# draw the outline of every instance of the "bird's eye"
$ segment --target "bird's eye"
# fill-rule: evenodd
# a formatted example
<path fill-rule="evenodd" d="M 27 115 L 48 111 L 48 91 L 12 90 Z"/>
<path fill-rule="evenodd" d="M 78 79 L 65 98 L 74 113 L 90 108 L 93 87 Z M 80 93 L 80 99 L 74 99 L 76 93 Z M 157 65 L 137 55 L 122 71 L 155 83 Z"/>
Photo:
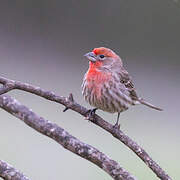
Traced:
<path fill-rule="evenodd" d="M 102 60 L 105 56 L 103 55 L 99 55 L 99 56 Z"/>

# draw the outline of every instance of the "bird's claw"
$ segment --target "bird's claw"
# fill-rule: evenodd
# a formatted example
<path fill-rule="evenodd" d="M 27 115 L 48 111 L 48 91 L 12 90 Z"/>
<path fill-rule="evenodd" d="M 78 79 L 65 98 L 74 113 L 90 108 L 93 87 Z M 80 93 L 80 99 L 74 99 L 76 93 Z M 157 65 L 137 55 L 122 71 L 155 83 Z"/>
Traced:
<path fill-rule="evenodd" d="M 115 124 L 114 126 L 113 124 L 113 129 L 121 130 L 120 129 L 120 124 L 116 123 Z"/>
<path fill-rule="evenodd" d="M 93 117 L 94 117 L 94 116 L 96 112 L 97 108 L 93 108 L 95 109 L 90 109 L 85 113 L 87 114 L 86 119 L 89 120 Z"/>

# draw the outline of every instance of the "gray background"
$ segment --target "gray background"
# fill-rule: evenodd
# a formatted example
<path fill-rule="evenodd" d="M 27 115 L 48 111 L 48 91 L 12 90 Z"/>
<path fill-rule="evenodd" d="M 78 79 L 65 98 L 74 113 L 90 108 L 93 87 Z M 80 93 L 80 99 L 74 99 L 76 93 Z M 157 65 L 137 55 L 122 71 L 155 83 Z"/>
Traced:
<path fill-rule="evenodd" d="M 20 0 L 7 0 L 0 3 L 0 71 L 2 76 L 36 85 L 48 90 L 52 90 L 60 95 L 67 96 L 72 91 L 76 100 L 87 108 L 91 107 L 83 100 L 80 88 L 83 76 L 88 67 L 88 62 L 82 55 L 96 47 L 103 46 L 110 47 L 122 57 L 125 66 L 133 78 L 136 88 L 140 95 L 150 102 L 163 108 L 164 112 L 159 112 L 143 106 L 137 106 L 130 109 L 121 115 L 121 129 L 142 146 L 169 174 L 174 179 L 180 179 L 179 165 L 180 137 L 179 129 L 180 125 L 179 117 L 180 65 L 180 2 L 170 0 L 135 0 L 123 0 L 115 1 L 101 0 L 97 1 L 53 0 L 24 1 Z M 102 179 L 111 180 L 110 176 L 93 164 L 69 152 L 50 139 L 34 131 L 23 123 L 0 109 L 1 120 L 0 133 L 0 159 L 4 160 L 11 164 L 34 180 L 42 179 L 46 180 L 53 179 Z M 14 90 L 11 94 L 24 104 L 33 109 L 33 111 L 59 125 L 81 140 L 96 147 L 113 159 L 117 161 L 125 168 L 140 179 L 158 179 L 134 153 L 103 130 L 86 121 L 77 113 L 70 111 L 62 113 L 64 107 L 27 93 Z M 116 115 L 98 111 L 108 122 L 115 123 Z"/>

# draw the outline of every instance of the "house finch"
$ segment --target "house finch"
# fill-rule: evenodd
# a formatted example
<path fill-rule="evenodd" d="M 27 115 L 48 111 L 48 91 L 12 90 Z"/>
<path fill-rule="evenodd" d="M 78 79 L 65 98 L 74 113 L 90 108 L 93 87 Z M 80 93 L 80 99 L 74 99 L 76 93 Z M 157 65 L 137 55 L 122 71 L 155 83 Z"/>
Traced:
<path fill-rule="evenodd" d="M 119 118 L 120 113 L 128 109 L 131 105 L 142 104 L 160 111 L 163 110 L 145 101 L 137 95 L 137 94 L 130 76 L 123 66 L 122 60 L 116 53 L 109 49 L 104 47 L 99 47 L 101 48 L 96 48 L 91 52 L 84 55 L 89 61 L 89 68 L 87 72 L 84 77 L 82 85 L 82 93 L 86 101 L 92 106 L 97 107 L 89 111 L 89 114 L 95 113 L 96 109 L 100 109 L 107 112 L 113 113 L 117 112 L 118 114 L 117 120 L 114 126 L 119 128 L 118 124 Z"/>

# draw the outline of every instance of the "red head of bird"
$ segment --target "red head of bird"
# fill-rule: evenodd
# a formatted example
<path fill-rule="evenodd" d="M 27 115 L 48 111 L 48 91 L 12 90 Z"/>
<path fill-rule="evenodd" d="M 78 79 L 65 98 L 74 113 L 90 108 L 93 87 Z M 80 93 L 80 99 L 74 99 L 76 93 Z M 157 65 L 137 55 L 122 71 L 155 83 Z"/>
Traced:
<path fill-rule="evenodd" d="M 100 48 L 94 48 L 92 52 L 88 52 L 87 54 L 83 55 L 88 58 L 89 62 L 90 69 L 102 69 L 103 71 L 103 68 L 108 69 L 112 69 L 116 67 L 122 66 L 122 62 L 119 56 L 114 52 L 111 49 L 103 47 L 98 47 Z"/>

